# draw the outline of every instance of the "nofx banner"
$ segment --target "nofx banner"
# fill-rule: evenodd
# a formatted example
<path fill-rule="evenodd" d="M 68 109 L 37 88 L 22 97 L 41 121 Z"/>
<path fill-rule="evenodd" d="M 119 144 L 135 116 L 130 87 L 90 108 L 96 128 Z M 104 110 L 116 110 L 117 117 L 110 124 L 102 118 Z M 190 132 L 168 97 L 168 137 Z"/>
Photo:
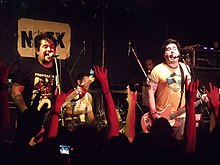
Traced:
<path fill-rule="evenodd" d="M 59 54 L 59 58 L 63 59 L 67 59 L 70 55 L 71 37 L 71 30 L 69 25 L 64 23 L 54 22 L 50 21 L 36 20 L 26 18 L 22 18 L 18 20 L 18 40 L 17 45 L 18 53 L 19 53 L 21 57 L 35 57 L 35 55 L 34 38 L 40 33 L 45 32 L 49 33 L 53 35 L 57 41 L 58 44 L 56 53 Z"/>

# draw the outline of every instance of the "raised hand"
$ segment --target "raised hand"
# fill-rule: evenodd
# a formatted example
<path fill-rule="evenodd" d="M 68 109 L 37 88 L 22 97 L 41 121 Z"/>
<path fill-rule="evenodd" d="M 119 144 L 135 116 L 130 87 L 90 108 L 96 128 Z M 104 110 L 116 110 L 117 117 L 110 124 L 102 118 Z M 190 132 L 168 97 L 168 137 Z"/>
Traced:
<path fill-rule="evenodd" d="M 195 111 L 194 102 L 195 102 L 197 94 L 199 84 L 199 80 L 188 82 L 187 77 L 186 80 L 185 84 L 186 104 L 186 118 L 184 131 L 185 147 L 187 153 L 190 153 L 195 152 L 196 148 L 196 128 Z"/>
<path fill-rule="evenodd" d="M 196 82 L 191 82 L 189 83 L 186 77 L 185 87 L 186 93 L 186 102 L 189 102 L 194 104 L 195 100 L 196 100 L 199 83 L 199 80 L 196 80 Z"/>
<path fill-rule="evenodd" d="M 217 120 L 219 113 L 219 103 L 220 105 L 219 100 L 219 89 L 215 86 L 211 84 L 213 83 L 209 82 L 209 92 L 207 89 L 206 91 L 209 102 L 208 103 L 209 106 L 214 113 L 215 120 L 216 118 Z"/>
<path fill-rule="evenodd" d="M 102 89 L 103 94 L 107 94 L 105 93 L 109 92 L 109 87 L 107 73 L 107 69 L 103 67 L 95 66 L 93 66 L 94 71 L 96 79 L 99 81 Z"/>
<path fill-rule="evenodd" d="M 103 67 L 95 66 L 93 66 L 94 71 L 96 79 L 100 82 L 102 92 L 103 92 L 104 99 L 105 105 L 105 110 L 107 122 L 108 122 L 107 137 L 109 139 L 114 136 L 119 136 L 118 118 L 117 115 L 116 111 L 115 104 L 110 91 L 109 88 L 107 73 L 107 69 Z"/>
<path fill-rule="evenodd" d="M 211 84 L 213 83 L 209 82 L 209 92 L 207 89 L 206 92 L 208 97 L 210 101 L 211 108 L 216 109 L 220 108 L 219 107 L 219 89 L 215 86 Z"/>
<path fill-rule="evenodd" d="M 131 102 L 133 103 L 133 101 L 136 105 L 137 95 L 137 91 L 131 91 L 129 85 L 127 88 L 128 96 L 127 94 L 127 99 L 126 99 L 128 103 L 132 103 Z"/>

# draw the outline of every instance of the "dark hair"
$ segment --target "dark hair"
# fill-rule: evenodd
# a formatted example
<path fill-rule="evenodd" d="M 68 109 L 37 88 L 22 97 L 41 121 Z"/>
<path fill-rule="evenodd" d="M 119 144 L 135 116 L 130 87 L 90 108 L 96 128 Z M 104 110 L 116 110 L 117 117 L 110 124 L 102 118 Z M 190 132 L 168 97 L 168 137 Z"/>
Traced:
<path fill-rule="evenodd" d="M 54 36 L 46 32 L 44 33 L 39 33 L 34 39 L 34 45 L 37 50 L 41 49 L 40 48 L 41 42 L 42 40 L 46 40 L 47 41 L 52 40 L 56 48 L 57 44 L 57 40 L 53 37 Z"/>
<path fill-rule="evenodd" d="M 155 59 L 151 57 L 147 57 L 142 61 L 144 62 L 148 60 L 150 60 L 154 63 L 155 63 Z"/>
<path fill-rule="evenodd" d="M 177 40 L 173 39 L 169 39 L 165 40 L 161 48 L 161 53 L 164 54 L 165 52 L 166 47 L 167 45 L 173 43 L 174 45 L 175 43 L 179 51 L 180 51 L 181 46 L 179 42 Z"/>
<path fill-rule="evenodd" d="M 78 80 L 82 81 L 85 76 L 89 76 L 85 73 L 81 73 L 77 75 L 76 80 L 77 81 Z"/>

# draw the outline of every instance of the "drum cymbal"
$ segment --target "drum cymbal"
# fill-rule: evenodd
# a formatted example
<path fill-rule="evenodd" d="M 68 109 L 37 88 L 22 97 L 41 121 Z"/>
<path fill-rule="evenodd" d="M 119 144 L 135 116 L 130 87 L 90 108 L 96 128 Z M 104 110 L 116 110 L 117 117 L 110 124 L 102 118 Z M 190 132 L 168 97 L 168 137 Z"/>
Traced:
<path fill-rule="evenodd" d="M 112 93 L 123 94 L 127 94 L 127 92 L 128 94 L 127 89 L 123 90 L 111 90 Z M 142 93 L 138 92 L 138 95 L 142 95 Z"/>

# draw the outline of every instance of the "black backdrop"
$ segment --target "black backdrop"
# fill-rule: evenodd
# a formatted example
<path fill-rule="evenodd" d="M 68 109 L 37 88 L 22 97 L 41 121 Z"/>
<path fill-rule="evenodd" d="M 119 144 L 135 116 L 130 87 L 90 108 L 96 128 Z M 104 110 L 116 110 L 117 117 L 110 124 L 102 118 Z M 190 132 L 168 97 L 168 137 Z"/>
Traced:
<path fill-rule="evenodd" d="M 154 0 L 95 0 L 91 1 L 87 0 L 31 0 L 33 1 L 23 0 L 14 1 L 5 0 L 5 4 L 1 3 L 0 10 L 0 58 L 5 59 L 7 63 L 13 63 L 19 58 L 16 47 L 17 43 L 17 20 L 22 17 L 45 20 L 58 21 L 68 23 L 72 30 L 71 53 L 70 58 L 64 61 L 69 71 L 75 63 L 81 49 L 83 41 L 86 41 L 86 54 L 81 56 L 75 67 L 71 76 L 74 78 L 78 72 L 87 72 L 92 65 L 102 65 L 102 59 L 104 54 L 105 65 L 109 70 L 109 77 L 110 83 L 122 83 L 133 74 L 140 72 L 140 68 L 132 54 L 128 58 L 128 41 L 132 40 L 140 61 L 146 57 L 152 57 L 159 63 L 162 59 L 160 53 L 160 44 L 167 38 L 174 38 L 180 41 L 182 46 L 194 44 L 199 44 L 207 46 L 212 46 L 215 41 L 219 42 L 220 27 L 219 20 L 219 9 L 220 3 L 216 0 L 202 1 L 196 0 L 192 1 Z M 106 46 L 103 49 L 103 40 Z"/>

